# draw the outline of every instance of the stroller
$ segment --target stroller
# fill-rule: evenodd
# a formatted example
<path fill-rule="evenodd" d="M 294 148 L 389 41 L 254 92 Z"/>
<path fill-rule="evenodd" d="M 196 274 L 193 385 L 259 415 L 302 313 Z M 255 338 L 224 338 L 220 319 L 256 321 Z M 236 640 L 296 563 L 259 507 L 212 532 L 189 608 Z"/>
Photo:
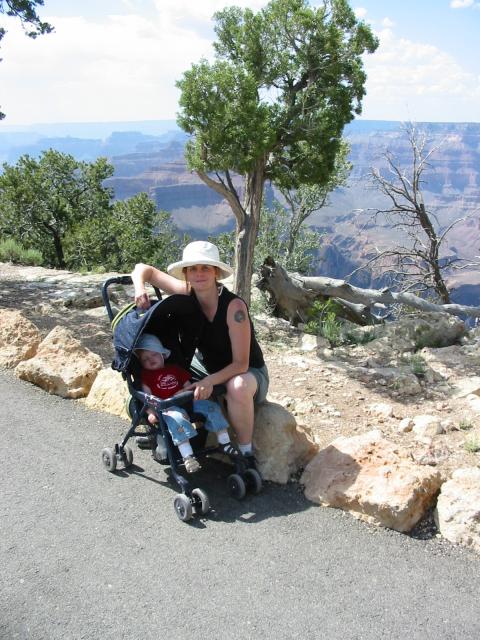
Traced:
<path fill-rule="evenodd" d="M 182 474 L 183 459 L 173 441 L 161 413 L 174 405 L 187 411 L 191 421 L 197 425 L 197 435 L 192 441 L 192 448 L 197 459 L 223 450 L 218 446 L 206 446 L 207 432 L 203 427 L 204 417 L 193 412 L 193 391 L 182 392 L 167 400 L 163 400 L 142 391 L 140 375 L 140 364 L 134 353 L 137 344 L 141 335 L 146 332 L 156 335 L 171 352 L 173 361 L 188 370 L 201 332 L 201 323 L 195 303 L 188 295 L 172 295 L 162 300 L 160 291 L 155 288 L 158 301 L 145 311 L 138 310 L 133 302 L 115 315 L 110 302 L 109 287 L 113 285 L 132 285 L 131 276 L 119 276 L 106 280 L 102 288 L 102 296 L 112 327 L 115 352 L 112 368 L 122 373 L 127 383 L 131 397 L 128 404 L 128 412 L 131 419 L 131 425 L 122 441 L 111 448 L 107 447 L 102 450 L 102 461 L 105 468 L 114 474 L 119 463 L 128 468 L 133 464 L 133 450 L 126 444 L 130 438 L 136 436 L 137 440 L 147 445 L 156 461 L 170 466 L 171 475 L 181 491 L 174 498 L 175 513 L 181 521 L 187 522 L 195 515 L 206 515 L 210 509 L 210 501 L 205 491 L 198 487 L 192 488 L 191 484 Z M 238 500 L 244 499 L 247 489 L 256 494 L 262 490 L 262 479 L 257 470 L 248 467 L 245 459 L 238 450 L 236 455 L 229 456 L 236 469 L 227 478 L 227 485 L 230 495 Z M 147 419 L 147 408 L 154 409 L 159 421 L 152 426 Z M 214 388 L 214 397 L 219 395 L 226 390 L 220 385 Z"/>

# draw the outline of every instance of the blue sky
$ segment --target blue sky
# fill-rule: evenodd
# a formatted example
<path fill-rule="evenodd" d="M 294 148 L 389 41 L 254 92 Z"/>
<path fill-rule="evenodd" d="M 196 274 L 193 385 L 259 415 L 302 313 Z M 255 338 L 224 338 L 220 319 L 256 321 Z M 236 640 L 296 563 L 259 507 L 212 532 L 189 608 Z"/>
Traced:
<path fill-rule="evenodd" d="M 231 4 L 259 9 L 266 4 L 265 0 L 97 0 L 46 0 L 40 16 L 55 25 L 55 33 L 32 40 L 24 36 L 18 22 L 0 16 L 0 23 L 9 30 L 2 43 L 0 70 L 0 106 L 9 116 L 0 125 L 0 131 L 9 129 L 12 125 L 42 122 L 87 122 L 174 119 L 179 95 L 174 82 L 201 56 L 211 57 L 214 36 L 211 17 L 214 11 Z M 368 76 L 367 89 L 362 118 L 410 121 L 480 122 L 480 0 L 349 0 L 358 16 L 369 23 L 380 39 L 380 46 L 376 53 L 365 58 L 365 66 Z"/>

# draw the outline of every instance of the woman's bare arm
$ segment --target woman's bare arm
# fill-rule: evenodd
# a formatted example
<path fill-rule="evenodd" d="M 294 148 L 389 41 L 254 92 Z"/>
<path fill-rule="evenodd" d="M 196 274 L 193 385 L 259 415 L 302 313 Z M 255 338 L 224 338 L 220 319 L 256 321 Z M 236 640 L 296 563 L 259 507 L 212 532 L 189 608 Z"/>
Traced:
<path fill-rule="evenodd" d="M 169 294 L 187 294 L 187 288 L 186 284 L 162 271 L 152 266 L 140 263 L 135 266 L 131 275 L 135 291 L 135 303 L 140 308 L 149 308 L 150 302 L 145 286 L 146 282 Z"/>
<path fill-rule="evenodd" d="M 251 328 L 246 304 L 241 299 L 235 299 L 230 302 L 227 312 L 227 323 L 231 342 L 232 354 L 232 362 L 222 369 L 215 373 L 210 374 L 201 380 L 190 385 L 190 388 L 195 389 L 195 399 L 204 399 L 209 397 L 213 390 L 214 385 L 225 383 L 233 377 L 246 372 L 249 366 L 249 362 L 251 335 Z"/>

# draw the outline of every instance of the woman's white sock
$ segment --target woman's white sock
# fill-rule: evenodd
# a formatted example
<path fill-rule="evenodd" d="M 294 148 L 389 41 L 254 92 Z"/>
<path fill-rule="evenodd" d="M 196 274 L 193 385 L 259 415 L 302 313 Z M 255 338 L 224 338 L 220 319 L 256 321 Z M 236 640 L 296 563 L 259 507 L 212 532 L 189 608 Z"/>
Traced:
<path fill-rule="evenodd" d="M 240 450 L 243 455 L 247 455 L 253 453 L 252 443 L 251 442 L 247 444 L 239 444 L 238 446 Z"/>

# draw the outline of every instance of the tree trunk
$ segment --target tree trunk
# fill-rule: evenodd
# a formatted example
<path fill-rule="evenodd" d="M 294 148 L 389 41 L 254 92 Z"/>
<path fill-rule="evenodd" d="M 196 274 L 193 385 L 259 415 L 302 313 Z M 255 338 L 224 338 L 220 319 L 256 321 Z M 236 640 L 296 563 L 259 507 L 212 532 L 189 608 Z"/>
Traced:
<path fill-rule="evenodd" d="M 265 157 L 258 160 L 251 172 L 245 174 L 244 185 L 244 199 L 242 205 L 229 173 L 228 171 L 222 179 L 217 173 L 218 181 L 198 169 L 197 174 L 202 180 L 206 184 L 227 200 L 236 218 L 236 231 L 234 284 L 233 289 L 249 306 L 251 295 L 251 281 L 253 273 L 253 267 L 254 249 L 259 227 L 260 216 L 263 200 L 263 193 L 265 178 Z"/>
<path fill-rule="evenodd" d="M 235 263 L 234 290 L 236 294 L 243 298 L 248 305 L 250 304 L 251 290 L 251 283 L 253 272 L 254 249 L 258 232 L 263 197 L 264 179 L 264 165 L 263 160 L 258 162 L 256 168 L 250 173 L 245 176 L 244 188 L 245 188 L 243 207 L 244 215 L 241 221 L 237 218 L 235 253 Z"/>
<path fill-rule="evenodd" d="M 434 289 L 444 304 L 450 303 L 450 296 L 442 275 L 439 260 L 439 252 L 440 244 L 434 228 L 426 211 L 423 203 L 419 203 L 418 208 L 419 213 L 418 216 L 420 223 L 428 238 L 429 242 L 429 263 L 431 271 Z"/>
<path fill-rule="evenodd" d="M 286 317 L 293 323 L 305 319 L 309 308 L 315 299 L 332 298 L 357 305 L 365 305 L 364 310 L 360 307 L 356 311 L 360 312 L 359 319 L 355 321 L 359 324 L 364 324 L 370 310 L 375 305 L 379 305 L 384 309 L 386 305 L 401 304 L 423 311 L 436 312 L 442 312 L 457 316 L 466 316 L 480 318 L 480 307 L 473 307 L 456 304 L 450 304 L 438 305 L 418 297 L 413 294 L 393 292 L 388 289 L 378 290 L 355 287 L 342 280 L 323 277 L 303 277 L 289 274 L 278 264 L 268 257 L 261 269 L 262 278 L 258 285 L 261 290 L 269 293 L 279 315 Z M 377 322 L 379 319 L 372 316 Z"/>
<path fill-rule="evenodd" d="M 60 235 L 54 230 L 52 230 L 54 245 L 58 268 L 62 269 L 66 269 L 66 265 L 64 256 L 63 247 L 61 241 Z"/>

